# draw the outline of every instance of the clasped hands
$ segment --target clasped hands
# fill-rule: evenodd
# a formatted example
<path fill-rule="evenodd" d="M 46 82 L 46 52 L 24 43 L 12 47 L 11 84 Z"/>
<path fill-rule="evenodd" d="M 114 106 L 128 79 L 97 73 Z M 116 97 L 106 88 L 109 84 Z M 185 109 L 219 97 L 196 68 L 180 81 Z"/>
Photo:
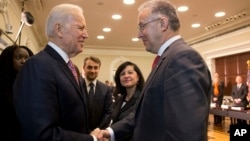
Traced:
<path fill-rule="evenodd" d="M 239 97 L 238 99 L 234 99 L 234 102 L 238 104 L 239 102 L 240 104 L 241 100 Z"/>
<path fill-rule="evenodd" d="M 102 130 L 98 128 L 95 129 L 89 134 L 96 137 L 98 141 L 110 141 L 110 132 L 109 134 L 108 130 Z"/>

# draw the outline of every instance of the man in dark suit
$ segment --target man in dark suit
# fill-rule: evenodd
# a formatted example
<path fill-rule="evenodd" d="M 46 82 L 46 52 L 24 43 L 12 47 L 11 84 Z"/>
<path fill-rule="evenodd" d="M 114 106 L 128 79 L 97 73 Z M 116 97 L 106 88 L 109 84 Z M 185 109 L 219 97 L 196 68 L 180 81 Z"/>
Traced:
<path fill-rule="evenodd" d="M 82 82 L 74 76 L 75 72 L 74 68 L 70 59 L 82 51 L 85 39 L 88 38 L 88 34 L 86 30 L 86 24 L 82 9 L 78 5 L 65 4 L 61 4 L 52 9 L 48 17 L 46 25 L 46 32 L 49 41 L 45 49 L 28 60 L 20 72 L 14 85 L 14 102 L 18 119 L 20 122 L 23 141 L 40 141 L 45 140 L 50 141 L 54 140 L 63 141 L 92 141 L 97 137 L 98 129 L 89 136 L 88 125 L 89 120 L 88 116 L 86 99 L 82 89 Z"/>
<path fill-rule="evenodd" d="M 231 95 L 233 99 L 234 103 L 235 106 L 246 107 L 248 103 L 246 98 L 248 91 L 247 92 L 247 87 L 245 83 L 242 83 L 242 77 L 240 76 L 236 76 L 236 80 L 235 78 L 236 84 L 232 86 L 232 90 Z"/>
<path fill-rule="evenodd" d="M 208 118 L 210 106 L 211 92 L 211 78 L 210 71 L 200 55 L 192 48 L 187 45 L 178 33 L 180 23 L 174 6 L 166 0 L 151 0 L 143 3 L 139 8 L 139 14 L 138 18 L 139 28 L 138 37 L 141 38 L 147 51 L 151 52 L 160 56 L 159 60 L 155 68 L 153 68 L 142 91 L 142 96 L 134 115 L 133 113 L 123 120 L 102 131 L 105 138 L 106 137 L 111 137 L 111 140 L 119 141 L 126 135 L 132 132 L 134 141 L 208 141 L 207 136 Z"/>
<path fill-rule="evenodd" d="M 89 113 L 90 125 L 89 127 L 90 131 L 96 128 L 104 129 L 108 127 L 111 121 L 112 111 L 112 94 L 111 87 L 108 86 L 102 82 L 98 80 L 97 79 L 100 70 L 101 64 L 101 60 L 98 58 L 93 56 L 89 56 L 84 59 L 83 69 L 84 71 L 85 76 L 83 85 L 86 95 L 87 93 L 86 97 L 88 97 L 88 107 Z M 93 83 L 93 94 L 90 93 L 90 83 Z"/>
<path fill-rule="evenodd" d="M 232 96 L 234 102 L 234 106 L 237 106 L 245 108 L 248 104 L 247 97 L 248 92 L 247 89 L 247 85 L 244 83 L 242 83 L 242 77 L 240 76 L 236 76 L 236 80 L 235 78 L 236 84 L 232 86 L 231 96 Z M 245 124 L 247 123 L 246 120 L 237 119 L 237 124 Z"/>

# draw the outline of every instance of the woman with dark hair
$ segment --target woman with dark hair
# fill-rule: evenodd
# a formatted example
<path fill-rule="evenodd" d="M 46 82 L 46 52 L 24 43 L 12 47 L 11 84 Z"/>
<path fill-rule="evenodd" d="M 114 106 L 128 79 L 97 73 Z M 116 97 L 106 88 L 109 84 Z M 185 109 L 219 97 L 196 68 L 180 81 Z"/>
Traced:
<path fill-rule="evenodd" d="M 33 56 L 33 53 L 28 47 L 24 46 L 18 46 L 14 45 L 8 47 L 3 50 L 0 56 L 0 106 L 0 110 L 2 114 L 0 117 L 0 126 L 1 130 L 0 134 L 1 138 L 5 138 L 12 141 L 17 141 L 21 140 L 20 133 L 19 125 L 17 119 L 13 103 L 13 98 L 12 87 L 16 77 L 23 65 L 30 56 Z"/>
<path fill-rule="evenodd" d="M 116 85 L 114 94 L 113 94 L 115 101 L 114 100 L 112 119 L 112 123 L 116 123 L 116 122 L 121 120 L 124 118 L 135 109 L 135 107 L 139 101 L 140 94 L 145 82 L 144 78 L 138 66 L 135 64 L 131 62 L 127 61 L 120 65 L 117 70 L 115 74 L 115 81 Z M 128 141 L 132 139 L 132 135 L 128 135 L 124 140 L 124 141 Z"/>

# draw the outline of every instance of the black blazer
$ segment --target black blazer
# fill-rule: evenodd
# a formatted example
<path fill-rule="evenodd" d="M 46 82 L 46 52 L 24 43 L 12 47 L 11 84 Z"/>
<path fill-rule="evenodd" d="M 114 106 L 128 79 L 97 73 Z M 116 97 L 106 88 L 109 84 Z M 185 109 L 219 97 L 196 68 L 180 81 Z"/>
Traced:
<path fill-rule="evenodd" d="M 115 96 L 115 102 L 113 104 L 113 112 L 112 116 L 113 124 L 123 119 L 129 115 L 129 114 L 135 110 L 135 106 L 137 105 L 141 92 L 141 91 L 137 89 L 134 94 L 131 98 L 124 106 L 124 107 L 121 108 L 122 105 L 125 99 L 125 96 L 123 95 L 119 95 Z"/>
<path fill-rule="evenodd" d="M 211 86 L 212 84 L 210 72 L 206 64 L 198 53 L 184 42 L 183 39 L 178 39 L 169 46 L 162 55 L 157 66 L 150 74 L 142 91 L 142 96 L 138 105 L 136 112 L 131 114 L 125 119 L 111 126 L 114 131 L 116 141 L 122 139 L 124 135 L 133 132 L 134 141 L 208 141 L 207 136 L 208 118 L 210 106 L 211 92 Z"/>
<path fill-rule="evenodd" d="M 137 105 L 138 105 L 139 99 L 141 92 L 141 91 L 137 89 L 134 94 L 128 102 L 121 108 L 122 105 L 125 99 L 125 95 L 118 95 L 115 97 L 115 101 L 113 106 L 113 110 L 112 119 L 113 120 L 112 124 L 116 124 L 115 123 L 120 121 L 126 118 L 129 114 L 134 112 Z M 128 134 L 118 141 L 132 141 L 132 133 L 130 134 Z"/>
<path fill-rule="evenodd" d="M 246 107 L 248 104 L 247 98 L 246 97 L 248 93 L 247 86 L 246 84 L 242 83 L 242 84 L 239 90 L 238 91 L 237 84 L 235 85 L 233 85 L 231 95 L 233 99 L 236 99 L 240 98 L 241 100 L 241 102 L 237 104 L 235 102 L 234 104 L 235 106 Z"/>
<path fill-rule="evenodd" d="M 88 141 L 92 141 L 93 137 L 89 135 L 88 128 L 88 124 L 89 122 L 85 95 L 81 86 L 78 86 L 73 75 L 65 62 L 59 54 L 54 49 L 47 45 L 45 49 L 29 59 L 25 64 L 19 74 L 14 85 L 14 102 L 17 115 L 21 125 L 22 137 L 23 141 L 54 140 L 73 141 L 80 141 L 84 140 Z"/>
<path fill-rule="evenodd" d="M 88 99 L 88 107 L 90 121 L 89 130 L 91 131 L 96 128 L 99 127 L 100 129 L 104 129 L 108 127 L 110 123 L 112 114 L 112 92 L 110 87 L 106 85 L 102 82 L 97 80 L 95 90 L 95 94 L 93 98 L 93 103 L 91 107 L 89 101 Z M 83 85 L 86 96 L 88 98 L 88 94 L 85 81 L 83 81 Z"/>

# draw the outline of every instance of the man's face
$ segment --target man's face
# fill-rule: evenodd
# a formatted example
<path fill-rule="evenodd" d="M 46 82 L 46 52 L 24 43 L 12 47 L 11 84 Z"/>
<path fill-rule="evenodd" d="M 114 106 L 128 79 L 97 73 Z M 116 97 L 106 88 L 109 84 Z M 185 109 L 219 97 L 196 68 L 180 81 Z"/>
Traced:
<path fill-rule="evenodd" d="M 68 23 L 66 23 L 63 25 L 59 25 L 58 27 L 59 29 L 60 43 L 63 49 L 68 55 L 70 58 L 74 56 L 83 51 L 84 44 L 86 39 L 88 38 L 88 34 L 86 28 L 86 24 L 84 16 L 80 14 L 76 13 L 72 16 L 74 16 L 74 18 L 69 19 Z"/>
<path fill-rule="evenodd" d="M 242 77 L 238 76 L 237 75 L 235 82 L 236 80 L 237 85 L 238 84 L 242 83 Z"/>
<path fill-rule="evenodd" d="M 98 76 L 98 75 L 100 68 L 100 64 L 97 63 L 89 59 L 88 59 L 83 67 L 83 69 L 85 73 L 85 78 L 90 81 L 91 81 L 95 80 Z"/>
<path fill-rule="evenodd" d="M 145 9 L 139 13 L 138 18 L 138 28 L 139 26 L 138 35 L 138 39 L 139 37 L 142 41 L 144 45 L 146 50 L 148 51 L 156 54 L 162 43 L 161 19 L 162 19 L 161 16 L 157 15 L 156 14 L 152 15 L 150 10 L 149 9 Z"/>

